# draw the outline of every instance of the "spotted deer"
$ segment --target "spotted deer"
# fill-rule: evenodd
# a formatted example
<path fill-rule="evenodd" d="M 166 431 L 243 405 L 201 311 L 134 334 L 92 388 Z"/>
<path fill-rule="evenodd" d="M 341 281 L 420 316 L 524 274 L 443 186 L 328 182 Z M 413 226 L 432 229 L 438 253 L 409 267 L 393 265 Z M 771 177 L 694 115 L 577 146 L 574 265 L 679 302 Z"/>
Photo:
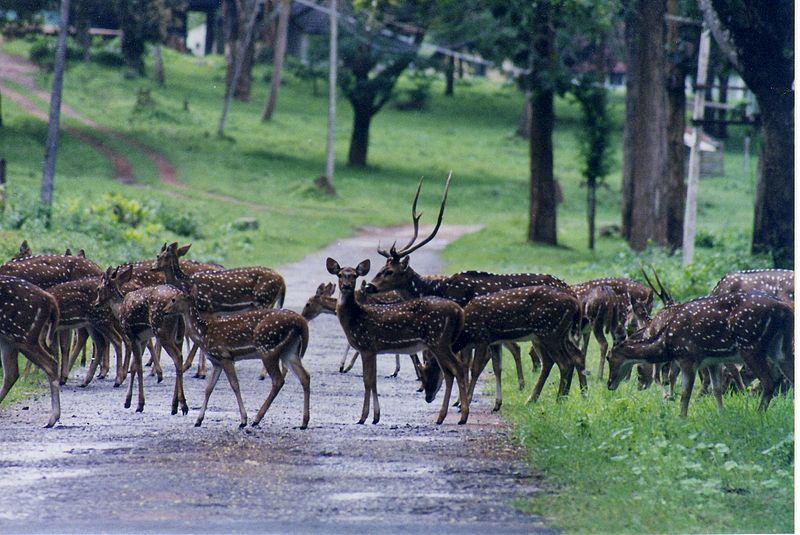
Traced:
<path fill-rule="evenodd" d="M 314 295 L 309 298 L 303 308 L 302 315 L 308 322 L 322 314 L 336 314 L 336 307 L 337 301 L 333 296 L 335 285 L 332 283 L 325 283 L 319 285 Z M 349 364 L 346 364 L 347 358 L 350 347 L 348 343 L 347 349 L 338 368 L 340 373 L 347 373 L 353 366 L 360 353 L 355 352 Z M 363 302 L 370 304 L 385 304 L 397 302 L 396 298 L 385 302 L 376 301 L 372 299 L 375 295 L 367 295 L 363 293 L 364 281 L 362 281 L 362 289 L 358 292 L 356 298 Z M 400 354 L 395 354 L 396 364 L 394 372 L 386 378 L 393 378 L 398 376 L 400 369 Z M 420 365 L 419 359 L 416 354 L 411 354 L 411 359 L 418 379 L 420 378 L 418 369 Z M 367 298 L 366 302 L 363 298 Z"/>
<path fill-rule="evenodd" d="M 576 291 L 580 304 L 582 313 L 581 332 L 581 353 L 586 357 L 590 335 L 593 334 L 600 347 L 600 361 L 598 371 L 598 377 L 603 378 L 604 364 L 609 346 L 604 333 L 611 334 L 613 344 L 619 343 L 626 335 L 626 326 L 631 297 L 627 294 L 620 294 L 611 287 L 606 285 L 594 285 L 582 291 Z"/>
<path fill-rule="evenodd" d="M 68 374 L 77 357 L 79 349 L 85 345 L 84 333 L 91 337 L 93 344 L 94 357 L 81 386 L 85 387 L 91 382 L 99 363 L 107 368 L 108 354 L 111 344 L 115 348 L 117 360 L 117 371 L 123 370 L 121 340 L 116 319 L 108 304 L 96 306 L 97 289 L 101 279 L 97 277 L 88 277 L 51 286 L 48 291 L 57 301 L 60 313 L 60 320 L 57 331 L 78 329 L 79 335 L 74 348 L 70 354 L 65 353 L 65 348 L 62 349 L 60 384 L 66 384 Z M 105 376 L 108 370 L 101 370 L 101 375 Z M 120 383 L 118 378 L 115 386 Z"/>
<path fill-rule="evenodd" d="M 761 409 L 766 411 L 781 375 L 793 382 L 793 307 L 785 302 L 764 292 L 747 292 L 735 292 L 699 298 L 675 307 L 655 332 L 648 333 L 641 331 L 613 348 L 608 358 L 610 369 L 608 388 L 614 390 L 632 365 L 637 362 L 656 363 L 676 361 L 680 367 L 682 379 L 681 416 L 686 417 L 697 370 L 708 367 L 713 391 L 718 408 L 722 410 L 721 362 L 743 362 L 754 371 L 763 385 Z"/>
<path fill-rule="evenodd" d="M 123 335 L 132 352 L 130 371 L 131 378 L 127 390 L 124 406 L 130 408 L 132 401 L 133 389 L 138 379 L 138 400 L 136 412 L 143 412 L 145 403 L 142 356 L 147 343 L 151 338 L 155 337 L 173 360 L 176 372 L 176 377 L 171 410 L 172 414 L 177 414 L 179 404 L 183 415 L 188 414 L 188 405 L 185 398 L 183 383 L 183 366 L 182 355 L 179 341 L 182 337 L 182 324 L 176 316 L 166 314 L 165 306 L 182 293 L 172 285 L 148 286 L 123 294 L 122 287 L 130 281 L 133 273 L 133 268 L 129 266 L 122 271 L 110 268 L 105 272 L 97 289 L 96 306 L 109 306 L 120 323 Z"/>
<path fill-rule="evenodd" d="M 496 396 L 494 411 L 499 410 L 502 404 L 500 344 L 511 341 L 536 341 L 542 352 L 542 371 L 528 402 L 537 400 L 555 361 L 559 368 L 561 377 L 558 392 L 559 397 L 568 395 L 574 370 L 577 368 L 581 388 L 585 392 L 587 386 L 580 352 L 573 342 L 574 334 L 580 326 L 581 314 L 579 302 L 571 291 L 548 286 L 535 286 L 509 289 L 473 298 L 464 308 L 465 320 L 464 328 L 453 346 L 454 352 L 469 348 L 476 349 L 470 376 L 469 397 L 471 398 L 480 375 L 490 358 L 495 364 Z M 422 365 L 422 374 L 426 395 L 435 394 L 439 384 L 437 367 L 431 363 Z"/>
<path fill-rule="evenodd" d="M 166 283 L 188 292 L 190 285 L 197 287 L 198 296 L 196 305 L 202 313 L 211 312 L 218 313 L 240 311 L 258 308 L 282 307 L 286 291 L 286 286 L 283 277 L 275 271 L 264 267 L 250 267 L 190 273 L 183 269 L 183 262 L 179 259 L 189 251 L 190 244 L 179 247 L 176 242 L 169 245 L 164 244 L 156 259 L 153 270 L 164 273 Z"/>
<path fill-rule="evenodd" d="M 411 354 L 429 350 L 444 373 L 445 392 L 442 406 L 437 419 L 437 424 L 441 424 L 446 417 L 454 377 L 458 386 L 461 409 L 459 424 L 466 424 L 469 414 L 468 381 L 468 370 L 452 351 L 452 346 L 463 327 L 464 313 L 460 306 L 447 299 L 425 297 L 383 305 L 372 305 L 359 303 L 355 296 L 357 278 L 369 274 L 370 260 L 364 260 L 355 267 L 341 267 L 333 258 L 328 258 L 325 265 L 329 273 L 337 277 L 340 294 L 336 309 L 336 314 L 349 343 L 353 348 L 361 353 L 365 394 L 361 417 L 358 423 L 363 424 L 369 415 L 371 397 L 373 412 L 373 425 L 380 421 L 380 408 L 377 391 L 376 368 L 376 356 L 382 353 L 399 354 Z"/>
<path fill-rule="evenodd" d="M 538 286 L 548 286 L 569 290 L 568 284 L 552 275 L 527 273 L 499 274 L 477 271 L 466 271 L 444 277 L 425 277 L 416 272 L 409 264 L 410 255 L 434 239 L 442 223 L 451 177 L 448 176 L 438 214 L 436 223 L 430 234 L 418 243 L 420 215 L 416 212 L 417 204 L 422 185 L 421 179 L 412 204 L 412 217 L 413 231 L 411 239 L 402 247 L 398 249 L 395 243 L 387 250 L 379 246 L 377 252 L 387 260 L 366 287 L 368 293 L 396 291 L 403 297 L 407 299 L 423 297 L 438 297 L 451 300 L 462 306 L 466 306 L 473 298 L 512 288 Z M 535 369 L 541 357 L 535 342 L 531 348 L 531 357 Z M 512 346 L 512 355 L 517 355 Z M 524 388 L 524 379 L 519 386 Z M 517 373 L 521 374 L 521 366 Z"/>
<path fill-rule="evenodd" d="M 711 291 L 711 295 L 721 295 L 725 293 L 740 291 L 762 291 L 790 303 L 794 303 L 794 270 L 772 269 L 755 270 L 733 272 L 726 275 L 719 281 Z"/>
<path fill-rule="evenodd" d="M 258 412 L 252 425 L 257 426 L 284 384 L 284 376 L 278 363 L 284 363 L 298 378 L 304 391 L 304 402 L 301 429 L 307 428 L 310 408 L 310 376 L 301 363 L 308 345 L 309 337 L 308 324 L 302 316 L 290 310 L 264 308 L 221 316 L 202 314 L 197 302 L 202 302 L 198 288 L 191 281 L 189 293 L 181 292 L 168 303 L 165 309 L 166 314 L 180 314 L 184 319 L 189 336 L 195 340 L 207 354 L 213 368 L 207 382 L 203 404 L 195 425 L 200 426 L 204 419 L 210 397 L 223 370 L 237 399 L 241 418 L 240 428 L 247 425 L 247 415 L 241 395 L 234 362 L 247 359 L 261 359 L 272 381 L 271 391 Z"/>
<path fill-rule="evenodd" d="M 53 337 L 48 338 L 48 333 L 53 333 L 58 326 L 59 318 L 58 304 L 52 296 L 32 283 L 18 278 L 7 276 L 0 276 L 0 356 L 2 360 L 3 384 L 0 390 L 0 403 L 5 398 L 19 377 L 18 353 L 22 353 L 26 358 L 45 373 L 50 387 L 51 399 L 51 413 L 46 427 L 53 427 L 60 417 L 59 365 L 52 353 Z"/>

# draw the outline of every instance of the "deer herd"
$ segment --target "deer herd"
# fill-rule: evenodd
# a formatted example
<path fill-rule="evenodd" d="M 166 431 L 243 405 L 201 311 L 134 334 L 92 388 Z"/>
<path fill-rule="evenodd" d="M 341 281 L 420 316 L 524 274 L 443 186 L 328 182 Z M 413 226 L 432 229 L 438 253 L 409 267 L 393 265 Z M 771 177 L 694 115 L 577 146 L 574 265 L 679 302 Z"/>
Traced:
<path fill-rule="evenodd" d="M 655 272 L 655 285 L 642 268 L 647 286 L 626 278 L 602 278 L 570 286 L 553 275 L 525 273 L 506 274 L 466 271 L 450 276 L 425 276 L 411 266 L 411 254 L 434 239 L 442 223 L 450 181 L 448 177 L 435 226 L 427 237 L 419 241 L 418 186 L 412 206 L 413 236 L 403 247 L 377 248 L 386 261 L 368 283 L 369 259 L 349 268 L 328 257 L 325 269 L 337 279 L 339 295 L 331 282 L 321 283 L 300 314 L 282 308 L 287 286 L 279 273 L 266 267 L 231 268 L 184 259 L 190 245 L 164 244 L 155 258 L 102 269 L 83 253 L 33 255 L 26 241 L 11 260 L 0 266 L 0 347 L 3 375 L 1 402 L 19 378 L 18 353 L 45 373 L 51 392 L 51 413 L 46 427 L 52 427 L 60 418 L 60 388 L 91 338 L 91 356 L 82 387 L 110 373 L 110 348 L 116 355 L 115 387 L 128 381 L 124 406 L 129 409 L 136 388 L 136 412 L 145 410 L 144 355 L 149 352 L 153 370 L 161 382 L 160 354 L 165 350 L 176 370 L 171 412 L 188 414 L 183 377 L 199 352 L 198 376 L 206 377 L 206 358 L 212 365 L 196 427 L 201 425 L 218 378 L 224 372 L 237 400 L 242 428 L 248 421 L 235 366 L 237 360 L 258 359 L 263 365 L 261 379 L 269 376 L 273 385 L 251 424 L 258 425 L 283 386 L 289 369 L 304 389 L 301 428 L 307 428 L 310 416 L 310 376 L 302 362 L 309 343 L 309 321 L 323 313 L 335 314 L 355 355 L 348 366 L 344 357 L 338 371 L 346 373 L 360 354 L 365 392 L 359 423 L 380 421 L 376 360 L 380 354 L 396 355 L 395 377 L 400 369 L 400 355 L 409 355 L 426 400 L 430 404 L 445 385 L 437 425 L 446 419 L 455 382 L 460 425 L 468 421 L 471 401 L 481 372 L 491 360 L 497 385 L 494 411 L 502 405 L 502 347 L 508 348 L 514 358 L 520 388 L 524 388 L 519 342 L 530 342 L 532 365 L 541 370 L 528 402 L 537 401 L 555 363 L 559 371 L 558 397 L 567 396 L 576 372 L 582 394 L 588 390 L 585 367 L 588 341 L 593 333 L 601 349 L 598 377 L 603 378 L 608 363 L 608 389 L 613 390 L 636 369 L 640 390 L 656 383 L 671 396 L 681 375 L 680 413 L 685 417 L 697 373 L 721 410 L 726 388 L 746 388 L 744 377 L 758 380 L 764 411 L 777 390 L 793 385 L 793 270 L 736 271 L 723 277 L 708 296 L 676 304 Z M 653 317 L 654 295 L 664 305 Z"/>

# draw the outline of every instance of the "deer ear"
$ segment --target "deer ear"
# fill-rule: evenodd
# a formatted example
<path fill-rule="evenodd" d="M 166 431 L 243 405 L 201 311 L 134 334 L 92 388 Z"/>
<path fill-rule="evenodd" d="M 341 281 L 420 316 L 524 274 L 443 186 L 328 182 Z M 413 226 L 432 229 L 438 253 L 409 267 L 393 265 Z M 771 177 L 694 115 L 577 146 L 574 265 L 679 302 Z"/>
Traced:
<path fill-rule="evenodd" d="M 408 267 L 410 258 L 409 256 L 406 256 L 401 259 L 400 264 L 401 265 L 403 269 L 406 269 Z"/>
<path fill-rule="evenodd" d="M 316 296 L 320 296 L 324 295 L 326 289 L 326 285 L 325 283 L 321 283 L 316 290 L 315 294 Z"/>
<path fill-rule="evenodd" d="M 161 251 L 162 252 L 166 251 L 167 247 L 166 241 L 162 246 Z"/>
<path fill-rule="evenodd" d="M 341 270 L 341 268 L 337 261 L 329 257 L 326 261 L 326 267 L 329 273 L 333 275 L 338 275 Z"/>
<path fill-rule="evenodd" d="M 81 258 L 85 258 L 86 256 L 85 251 L 82 247 L 81 249 L 79 249 L 77 256 Z"/>
<path fill-rule="evenodd" d="M 333 283 L 327 283 L 326 287 L 325 288 L 325 295 L 330 296 L 332 296 L 335 290 L 335 287 Z"/>
<path fill-rule="evenodd" d="M 23 240 L 21 244 L 20 243 L 19 252 L 21 253 L 25 253 L 30 251 L 30 248 L 28 244 L 27 240 Z"/>
<path fill-rule="evenodd" d="M 371 260 L 367 259 L 358 264 L 357 268 L 356 266 L 356 271 L 359 276 L 364 276 L 369 272 L 370 268 L 370 261 Z"/>
<path fill-rule="evenodd" d="M 191 246 L 191 244 L 187 244 L 177 249 L 177 256 L 181 257 L 187 254 Z"/>
<path fill-rule="evenodd" d="M 72 253 L 70 248 L 66 248 L 64 256 L 72 256 Z"/>

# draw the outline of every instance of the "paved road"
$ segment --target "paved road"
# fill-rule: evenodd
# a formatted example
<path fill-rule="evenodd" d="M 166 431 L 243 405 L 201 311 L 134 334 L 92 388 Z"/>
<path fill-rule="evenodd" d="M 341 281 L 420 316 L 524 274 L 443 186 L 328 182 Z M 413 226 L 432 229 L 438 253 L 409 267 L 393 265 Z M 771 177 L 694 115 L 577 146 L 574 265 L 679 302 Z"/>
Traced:
<path fill-rule="evenodd" d="M 416 385 L 410 362 L 404 361 L 399 378 L 387 379 L 394 366 L 394 357 L 385 356 L 379 365 L 382 418 L 379 425 L 356 425 L 364 391 L 358 363 L 350 374 L 338 374 L 337 367 L 346 342 L 334 316 L 323 316 L 311 323 L 311 343 L 304 360 L 313 380 L 310 429 L 298 431 L 302 407 L 301 388 L 292 375 L 258 429 L 239 430 L 235 399 L 223 377 L 212 398 L 203 428 L 192 427 L 202 395 L 202 381 L 187 377 L 187 398 L 192 409 L 187 417 L 169 415 L 173 376 L 168 368 L 162 385 L 149 377 L 146 382 L 147 405 L 143 414 L 122 408 L 124 392 L 101 380 L 82 390 L 75 386 L 83 371 L 78 369 L 62 394 L 62 421 L 54 430 L 44 430 L 49 400 L 45 396 L 0 411 L 0 532 L 233 532 L 400 533 L 426 531 L 438 533 L 502 532 L 525 533 L 545 530 L 541 519 L 513 510 L 511 500 L 541 491 L 523 460 L 524 453 L 511 444 L 501 420 L 490 412 L 492 395 L 483 394 L 473 405 L 468 426 L 456 426 L 457 414 L 452 411 L 443 426 L 434 425 L 438 404 L 426 404 Z M 287 306 L 298 310 L 319 282 L 333 280 L 324 270 L 324 259 L 332 254 L 344 265 L 352 265 L 368 256 L 379 266 L 374 250 L 378 239 L 390 244 L 391 231 L 373 229 L 331 246 L 283 269 L 288 286 Z M 251 418 L 267 394 L 270 385 L 257 380 L 258 363 L 251 361 L 237 364 L 245 402 Z M 439 238 L 414 255 L 413 265 L 423 273 L 436 273 L 441 269 L 438 253 L 447 241 L 472 228 L 443 228 Z"/>

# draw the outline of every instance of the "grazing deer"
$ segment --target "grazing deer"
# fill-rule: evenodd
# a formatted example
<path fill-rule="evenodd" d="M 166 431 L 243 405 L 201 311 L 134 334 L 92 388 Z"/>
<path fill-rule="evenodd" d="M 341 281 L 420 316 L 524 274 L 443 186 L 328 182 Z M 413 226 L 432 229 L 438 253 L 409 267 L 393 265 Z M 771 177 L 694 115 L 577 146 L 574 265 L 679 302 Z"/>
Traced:
<path fill-rule="evenodd" d="M 509 289 L 474 298 L 464 307 L 465 321 L 464 328 L 453 346 L 454 352 L 469 348 L 476 349 L 471 369 L 469 393 L 470 400 L 480 374 L 491 357 L 495 364 L 496 396 L 494 411 L 499 410 L 502 404 L 500 349 L 502 343 L 512 341 L 535 341 L 542 350 L 542 371 L 528 402 L 537 400 L 547 379 L 554 362 L 558 365 L 561 377 L 558 392 L 559 397 L 568 395 L 573 372 L 577 368 L 581 388 L 585 393 L 586 385 L 583 356 L 571 340 L 580 325 L 581 318 L 580 303 L 571 291 L 547 286 L 538 286 Z M 422 375 L 427 394 L 433 389 L 437 389 L 437 367 L 423 364 Z"/>
<path fill-rule="evenodd" d="M 240 428 L 247 425 L 247 417 L 234 365 L 236 361 L 248 359 L 261 359 L 272 381 L 272 388 L 251 425 L 257 426 L 284 384 L 284 376 L 280 369 L 279 361 L 288 366 L 298 378 L 304 390 L 304 405 L 301 429 L 307 428 L 309 419 L 310 393 L 310 376 L 301 363 L 308 345 L 309 337 L 308 324 L 303 317 L 289 310 L 259 309 L 216 317 L 212 314 L 202 314 L 198 304 L 201 300 L 198 288 L 191 283 L 189 293 L 182 292 L 171 300 L 165 308 L 166 314 L 181 314 L 187 326 L 187 332 L 206 352 L 213 368 L 207 382 L 204 401 L 195 425 L 199 427 L 203 421 L 210 396 L 223 370 L 235 394 L 241 417 Z"/>
<path fill-rule="evenodd" d="M 319 285 L 314 295 L 309 298 L 303 308 L 302 315 L 307 321 L 311 321 L 321 314 L 336 314 L 336 307 L 337 301 L 333 296 L 335 285 L 332 283 L 325 283 Z M 353 366 L 360 353 L 355 352 L 349 364 L 346 367 L 347 350 L 340 363 L 339 369 L 340 373 L 347 373 Z M 362 288 L 360 292 L 357 292 L 357 299 L 368 304 L 388 304 L 386 303 L 377 302 L 363 292 L 364 283 L 362 280 Z M 411 359 L 418 379 L 420 379 L 418 367 L 420 366 L 419 358 L 416 354 L 412 354 Z M 400 356 L 396 353 L 396 366 L 394 372 L 386 378 L 394 378 L 399 374 L 400 368 Z M 349 351 L 350 347 L 348 344 L 347 348 Z M 392 300 L 391 303 L 398 301 Z M 365 302 L 364 298 L 368 298 Z"/>
<path fill-rule="evenodd" d="M 609 348 L 605 335 L 606 331 L 611 335 L 613 344 L 619 343 L 626 335 L 626 322 L 630 305 L 630 297 L 626 294 L 620 295 L 609 285 L 592 286 L 588 291 L 576 292 L 580 301 L 582 313 L 581 332 L 582 343 L 580 349 L 585 360 L 591 331 L 600 346 L 600 361 L 598 371 L 598 377 L 602 379 L 605 359 Z"/>
<path fill-rule="evenodd" d="M 361 353 L 365 393 L 360 424 L 365 422 L 369 414 L 371 397 L 373 406 L 373 425 L 380 421 L 380 407 L 378 399 L 376 372 L 376 356 L 381 353 L 412 354 L 424 350 L 430 351 L 439 366 L 444 372 L 445 392 L 442 406 L 437 419 L 437 424 L 441 424 L 446 417 L 454 377 L 457 383 L 461 408 L 460 424 L 466 424 L 469 412 L 467 369 L 452 351 L 452 346 L 464 325 L 464 314 L 461 307 L 449 300 L 425 297 L 384 305 L 371 305 L 359 303 L 355 296 L 357 278 L 365 276 L 369 272 L 370 260 L 363 260 L 356 268 L 348 267 L 342 268 L 333 258 L 327 258 L 326 265 L 328 272 L 337 277 L 340 293 L 336 314 L 350 345 Z M 433 402 L 433 397 L 426 397 L 426 401 Z"/>
<path fill-rule="evenodd" d="M 48 332 L 53 333 L 58 326 L 59 318 L 58 304 L 52 296 L 30 282 L 14 277 L 0 276 L 0 355 L 3 371 L 3 384 L 0 390 L 0 403 L 5 398 L 19 377 L 18 356 L 20 352 L 43 371 L 47 377 L 51 393 L 51 413 L 46 427 L 53 427 L 60 417 L 60 400 L 58 363 L 51 353 L 53 339 L 46 340 Z"/>
<path fill-rule="evenodd" d="M 717 283 L 711 292 L 711 295 L 721 295 L 725 293 L 740 291 L 762 291 L 790 303 L 794 303 L 794 270 L 770 269 L 755 270 L 733 272 L 726 275 Z"/>
<path fill-rule="evenodd" d="M 122 287 L 131 280 L 133 269 L 129 266 L 123 271 L 108 269 L 104 274 L 101 282 L 97 289 L 96 307 L 108 304 L 122 327 L 122 333 L 133 354 L 130 369 L 131 378 L 129 383 L 124 406 L 130 409 L 134 385 L 138 378 L 138 401 L 136 412 L 143 412 L 145 403 L 142 356 L 147 342 L 155 336 L 159 343 L 173 360 L 176 372 L 176 380 L 173 395 L 171 413 L 177 414 L 179 404 L 183 415 L 188 414 L 188 405 L 185 398 L 183 384 L 183 366 L 181 349 L 178 340 L 182 339 L 182 325 L 177 317 L 166 314 L 165 309 L 168 303 L 181 294 L 180 290 L 170 285 L 163 285 L 146 287 L 123 294 Z"/>
<path fill-rule="evenodd" d="M 643 330 L 612 348 L 609 358 L 610 372 L 607 388 L 614 390 L 632 365 L 637 362 L 655 363 L 676 361 L 680 367 L 682 379 L 681 416 L 686 416 L 697 369 L 708 367 L 713 391 L 718 408 L 722 410 L 722 390 L 719 363 L 742 361 L 755 372 L 764 387 L 762 393 L 761 409 L 766 410 L 781 374 L 793 381 L 793 307 L 769 294 L 753 291 L 704 297 L 676 306 L 658 330 L 648 336 Z"/>

